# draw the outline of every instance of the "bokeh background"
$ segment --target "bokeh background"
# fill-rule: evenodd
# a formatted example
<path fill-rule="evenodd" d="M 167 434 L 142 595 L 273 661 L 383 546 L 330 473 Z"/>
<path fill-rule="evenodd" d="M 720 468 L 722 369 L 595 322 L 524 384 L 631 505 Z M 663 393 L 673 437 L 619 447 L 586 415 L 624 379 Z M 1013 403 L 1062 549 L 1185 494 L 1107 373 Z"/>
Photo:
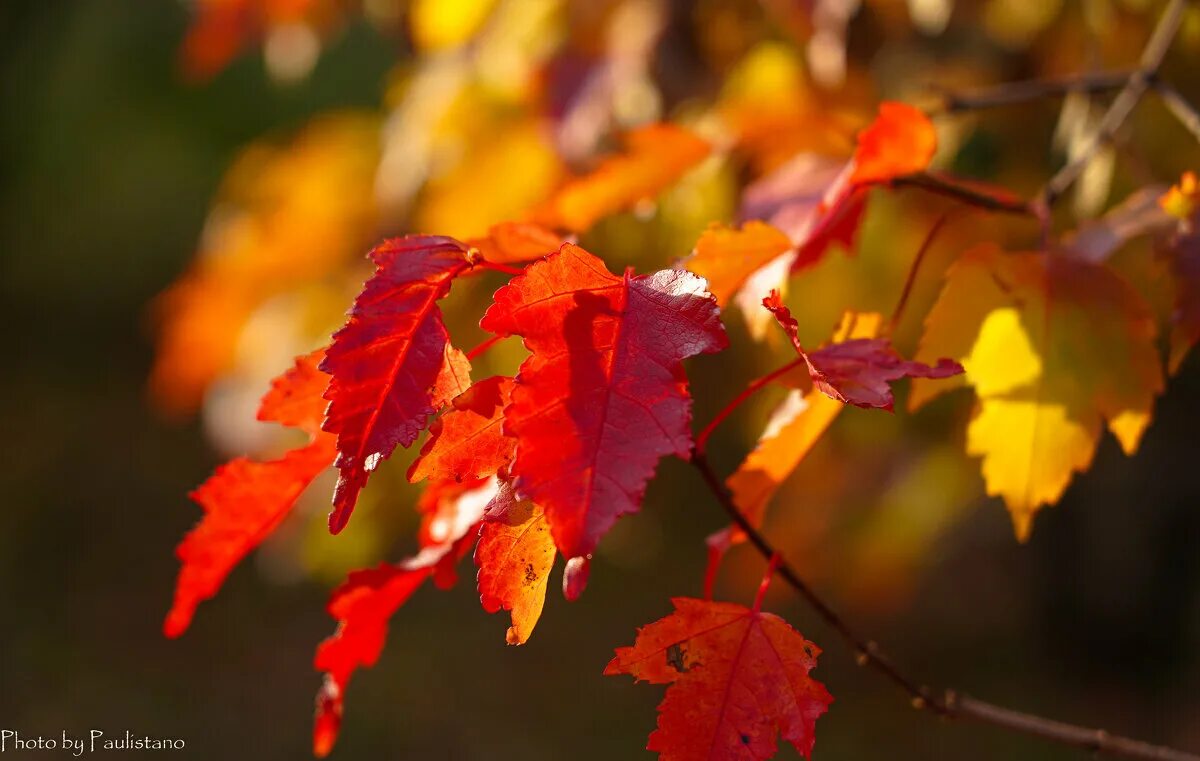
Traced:
<path fill-rule="evenodd" d="M 0 314 L 5 329 L 0 456 L 0 727 L 49 736 L 97 730 L 186 739 L 181 758 L 296 759 L 309 755 L 314 646 L 333 629 L 323 602 L 346 571 L 407 553 L 416 522 L 403 452 L 385 467 L 346 534 L 333 539 L 320 530 L 329 483 L 320 483 L 275 539 L 238 568 L 181 640 L 168 642 L 159 631 L 178 567 L 172 549 L 200 514 L 185 495 L 228 455 L 277 448 L 277 434 L 250 422 L 255 399 L 292 354 L 318 344 L 361 282 L 359 254 L 383 233 L 406 229 L 469 235 L 507 209 L 494 198 L 532 194 L 559 171 L 529 139 L 528 92 L 471 70 L 431 75 L 429 60 L 454 60 L 457 31 L 416 26 L 408 3 L 367 2 L 343 15 L 323 11 L 225 61 L 207 47 L 183 65 L 179 53 L 195 17 L 187 4 L 138 0 L 6 0 L 0 7 Z M 961 452 L 968 397 L 951 393 L 915 415 L 848 410 L 778 496 L 767 529 L 824 591 L 916 678 L 1002 704 L 1200 750 L 1200 446 L 1200 360 L 1193 356 L 1170 383 L 1138 455 L 1129 459 L 1106 437 L 1094 463 L 1019 546 L 1002 505 L 983 496 L 976 463 Z M 796 148 L 836 150 L 839 120 L 858 125 L 879 97 L 916 99 L 953 87 L 1132 64 L 1160 6 L 1154 2 L 868 2 L 843 25 L 838 3 L 751 2 L 580 3 L 553 22 L 541 92 L 577 88 L 606 60 L 614 86 L 572 132 L 550 106 L 560 148 L 586 158 L 609 130 L 659 116 L 704 120 L 706 104 L 743 100 L 759 107 L 781 88 L 794 92 Z M 336 758 L 587 759 L 640 758 L 661 690 L 600 675 L 613 649 L 669 610 L 668 597 L 701 593 L 705 536 L 724 522 L 692 471 L 677 461 L 665 462 L 640 514 L 623 520 L 604 543 L 584 599 L 568 605 L 552 585 L 545 614 L 527 646 L 505 647 L 503 617 L 483 614 L 469 579 L 448 593 L 424 589 L 398 615 L 380 665 L 355 675 Z M 817 673 L 837 699 L 818 727 L 817 759 L 1065 759 L 1084 753 L 915 713 L 888 683 L 855 667 L 852 653 L 781 585 L 767 603 L 825 649 Z M 889 310 L 899 281 L 938 208 L 925 199 L 876 198 L 855 261 L 839 256 L 793 288 L 809 340 L 827 333 L 842 306 Z M 942 166 L 1031 191 L 1070 147 L 1071 129 L 1102 106 L 1083 100 L 1070 110 L 1054 99 L 943 123 Z M 659 268 L 686 254 L 707 221 L 730 219 L 737 183 L 773 159 L 765 148 L 744 166 L 705 166 L 650 209 L 604 221 L 583 240 L 611 264 Z M 1168 181 L 1200 163 L 1194 140 L 1149 101 L 1120 149 L 1094 167 L 1068 213 L 1088 217 L 1149 180 Z M 417 80 L 435 103 L 460 75 L 469 80 L 461 128 L 431 163 L 404 154 L 420 128 L 387 142 L 378 125 L 411 107 Z M 234 348 L 164 340 L 165 290 L 242 247 L 249 290 L 202 286 L 187 307 Z M 778 364 L 778 347 L 756 344 L 734 316 L 732 354 L 691 363 L 698 419 L 708 419 L 747 379 Z M 1029 229 L 971 217 L 939 239 L 897 340 L 910 353 L 946 262 L 981 233 L 1028 244 Z M 769 395 L 737 416 L 714 444 L 717 465 L 731 471 L 780 397 Z M 1193 9 L 1167 68 L 1184 94 L 1200 92 L 1200 18 Z M 762 564 L 744 548 L 729 558 L 718 596 L 748 601 Z M 470 338 L 474 309 L 498 280 L 456 292 L 449 321 Z M 283 207 L 266 243 L 235 223 Z M 383 190 L 375 174 L 380 150 L 398 164 Z M 512 370 L 520 356 L 498 353 L 489 369 Z M 1135 247 L 1123 254 L 1132 273 L 1149 253 Z M 524 186 L 496 186 L 516 166 Z M 611 33 L 614 5 L 629 25 Z"/>

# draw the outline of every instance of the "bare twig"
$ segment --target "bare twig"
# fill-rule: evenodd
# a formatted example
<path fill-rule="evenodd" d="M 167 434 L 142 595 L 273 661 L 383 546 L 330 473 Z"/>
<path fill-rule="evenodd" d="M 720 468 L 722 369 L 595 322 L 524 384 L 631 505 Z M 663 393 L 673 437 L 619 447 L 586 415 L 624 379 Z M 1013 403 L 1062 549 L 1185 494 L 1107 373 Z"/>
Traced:
<path fill-rule="evenodd" d="M 750 382 L 740 394 L 717 413 L 705 428 L 697 435 L 695 446 L 698 451 L 704 452 L 708 440 L 719 424 L 755 393 L 772 381 L 804 363 L 804 358 L 798 358 Z"/>
<path fill-rule="evenodd" d="M 777 572 L 854 651 L 859 665 L 870 666 L 906 693 L 915 708 L 930 711 L 945 718 L 978 721 L 1010 731 L 1039 737 L 1055 742 L 1113 756 L 1150 761 L 1200 761 L 1200 755 L 1130 739 L 1101 730 L 1077 726 L 1005 708 L 965 696 L 953 690 L 936 692 L 904 675 L 887 657 L 876 643 L 861 636 L 809 586 L 737 507 L 731 495 L 701 451 L 693 451 L 691 460 L 718 502 L 759 553 L 777 567 Z"/>
<path fill-rule="evenodd" d="M 1173 86 L 1161 81 L 1154 81 L 1153 88 L 1173 116 L 1200 141 L 1200 112 L 1177 91 Z"/>
<path fill-rule="evenodd" d="M 1088 94 L 1098 94 L 1123 88 L 1133 74 L 1128 71 L 1081 74 L 1057 79 L 1029 80 L 1001 84 L 967 93 L 945 93 L 941 95 L 941 104 L 932 112 L 950 114 L 1017 104 L 1043 98 L 1060 97 L 1073 92 Z"/>
<path fill-rule="evenodd" d="M 1105 112 L 1090 142 L 1079 154 L 1060 169 L 1049 181 L 1041 192 L 1035 204 L 1048 210 L 1075 181 L 1101 148 L 1110 142 L 1151 85 L 1178 31 L 1186 5 L 1186 0 L 1171 0 L 1158 22 L 1142 54 L 1138 68 L 1130 74 L 1124 86 Z"/>
<path fill-rule="evenodd" d="M 1038 217 L 1037 211 L 1027 202 L 1015 196 L 1009 198 L 981 191 L 967 184 L 928 173 L 919 173 L 895 178 L 889 182 L 890 187 L 919 189 L 956 200 L 967 205 L 990 211 L 1027 216 Z"/>
<path fill-rule="evenodd" d="M 950 217 L 949 213 L 944 213 L 934 222 L 918 250 L 907 276 L 900 296 L 888 324 L 888 335 L 893 334 L 900 321 L 924 259 L 933 242 L 942 228 Z"/>

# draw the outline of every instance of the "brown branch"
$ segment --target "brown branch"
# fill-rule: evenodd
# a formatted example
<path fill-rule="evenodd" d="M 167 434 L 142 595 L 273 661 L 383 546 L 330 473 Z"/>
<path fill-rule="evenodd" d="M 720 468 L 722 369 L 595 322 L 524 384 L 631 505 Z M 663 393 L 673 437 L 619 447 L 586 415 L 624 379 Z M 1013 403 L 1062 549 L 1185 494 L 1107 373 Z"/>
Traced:
<path fill-rule="evenodd" d="M 1134 73 L 1127 71 L 1081 74 L 1057 79 L 1029 80 L 1005 83 L 966 93 L 942 93 L 940 106 L 932 110 L 934 114 L 951 114 L 983 109 L 1013 105 L 1043 98 L 1061 97 L 1071 93 L 1097 94 L 1122 89 Z"/>
<path fill-rule="evenodd" d="M 1172 86 L 1164 82 L 1157 81 L 1153 83 L 1153 88 L 1173 116 L 1200 141 L 1200 112 L 1189 102 Z"/>
<path fill-rule="evenodd" d="M 1039 737 L 1055 742 L 1113 756 L 1151 761 L 1200 761 L 1200 755 L 1113 735 L 1103 730 L 1081 727 L 1005 708 L 972 698 L 948 689 L 939 693 L 908 678 L 891 662 L 876 643 L 861 636 L 809 586 L 737 507 L 731 495 L 702 452 L 693 451 L 691 461 L 720 505 L 762 556 L 777 565 L 777 572 L 855 652 L 858 664 L 871 667 L 905 692 L 915 708 L 929 711 L 946 718 L 978 721 L 1010 731 Z"/>
<path fill-rule="evenodd" d="M 888 324 L 887 332 L 889 336 L 894 333 L 902 317 L 924 259 L 941 229 L 950 218 L 949 212 L 942 214 L 933 224 L 919 248 L 913 262 L 910 267 L 901 293 Z"/>
<path fill-rule="evenodd" d="M 1087 147 L 1060 169 L 1046 184 L 1035 203 L 1038 207 L 1049 209 L 1075 181 L 1101 148 L 1111 141 L 1153 82 L 1178 31 L 1186 5 L 1186 0 L 1171 0 L 1158 22 L 1142 54 L 1138 68 L 1130 74 L 1124 86 L 1110 105 Z"/>
<path fill-rule="evenodd" d="M 919 173 L 893 178 L 888 184 L 895 188 L 914 188 L 956 200 L 964 204 L 989 211 L 1035 217 L 1039 216 L 1036 208 L 1029 203 L 1015 196 L 1007 198 L 977 190 L 970 185 L 928 173 Z"/>

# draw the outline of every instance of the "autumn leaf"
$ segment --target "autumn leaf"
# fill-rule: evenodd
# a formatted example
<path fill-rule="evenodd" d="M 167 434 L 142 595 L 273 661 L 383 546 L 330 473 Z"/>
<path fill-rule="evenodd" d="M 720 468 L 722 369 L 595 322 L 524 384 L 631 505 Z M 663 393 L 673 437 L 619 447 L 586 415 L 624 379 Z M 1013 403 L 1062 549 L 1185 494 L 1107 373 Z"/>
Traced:
<path fill-rule="evenodd" d="M 1200 183 L 1195 172 L 1188 171 L 1183 173 L 1179 182 L 1172 186 L 1158 200 L 1160 208 L 1167 214 L 1181 222 L 1188 222 L 1197 212 L 1197 202 L 1200 197 Z"/>
<path fill-rule="evenodd" d="M 903 360 L 896 352 L 887 338 L 855 338 L 830 344 L 814 351 L 805 351 L 797 338 L 798 324 L 776 291 L 762 301 L 764 306 L 774 315 L 807 366 L 814 387 L 832 399 L 864 408 L 879 408 L 892 411 L 894 402 L 890 382 L 903 378 L 945 378 L 963 373 L 963 366 L 953 360 L 940 357 L 933 366 L 920 362 Z"/>
<path fill-rule="evenodd" d="M 450 409 L 430 426 L 430 435 L 417 458 L 409 469 L 408 476 L 411 483 L 426 479 L 460 481 L 493 475 L 513 458 L 516 441 L 502 432 L 503 411 L 510 401 L 513 384 L 512 378 L 496 376 L 476 383 L 452 401 Z"/>
<path fill-rule="evenodd" d="M 732 603 L 674 598 L 675 613 L 640 629 L 633 647 L 620 648 L 606 668 L 605 675 L 628 674 L 639 680 L 670 685 L 659 707 L 658 727 L 650 736 L 647 749 L 659 752 L 662 761 L 690 761 L 694 759 L 766 759 L 775 755 L 777 733 L 808 758 L 815 740 L 815 723 L 833 700 L 823 685 L 810 676 L 820 651 L 778 616 Z"/>
<path fill-rule="evenodd" d="M 338 436 L 338 482 L 329 519 L 330 532 L 337 534 L 344 528 L 371 471 L 398 446 L 410 446 L 436 410 L 469 385 L 469 364 L 462 354 L 450 348 L 447 331 L 437 301 L 448 294 L 453 278 L 470 267 L 469 248 L 454 239 L 437 236 L 410 236 L 385 241 L 370 252 L 377 269 L 354 302 L 348 322 L 336 332 L 321 369 L 333 376 L 326 397 L 330 403 L 323 429 Z"/>
<path fill-rule="evenodd" d="M 856 149 L 853 160 L 854 168 L 849 181 L 856 185 L 885 182 L 897 177 L 923 171 L 929 166 L 937 147 L 936 131 L 927 116 L 915 107 L 900 102 L 882 102 L 877 118 L 858 135 Z"/>
<path fill-rule="evenodd" d="M 337 739 L 344 711 L 344 692 L 356 669 L 375 666 L 387 638 L 389 620 L 427 579 L 433 578 L 445 589 L 455 580 L 453 567 L 470 547 L 484 507 L 496 491 L 495 479 L 463 489 L 456 489 L 451 505 L 445 507 L 455 513 L 448 530 L 438 542 L 423 542 L 423 549 L 416 556 L 395 564 L 385 563 L 373 569 L 352 572 L 344 583 L 334 591 L 327 606 L 328 613 L 339 623 L 335 633 L 318 646 L 314 660 L 314 668 L 326 675 L 317 695 L 313 742 L 314 754 L 319 757 L 327 756 Z"/>
<path fill-rule="evenodd" d="M 491 227 L 486 236 L 468 241 L 469 245 L 476 247 L 485 261 L 501 264 L 529 261 L 551 254 L 559 248 L 564 241 L 560 236 L 536 224 L 528 222 L 504 222 Z"/>
<path fill-rule="evenodd" d="M 511 612 L 512 624 L 505 636 L 509 644 L 521 645 L 527 641 L 542 612 L 549 574 L 556 556 L 555 547 L 544 511 L 531 501 L 518 499 L 509 485 L 503 484 L 485 511 L 474 559 L 479 568 L 477 579 L 482 607 L 491 614 L 503 609 Z"/>
<path fill-rule="evenodd" d="M 723 307 L 731 298 L 738 304 L 756 338 L 764 337 L 769 321 L 759 307 L 762 298 L 774 289 L 785 295 L 789 275 L 817 265 L 835 243 L 852 252 L 866 208 L 870 188 L 927 168 L 936 148 L 936 132 L 926 116 L 906 104 L 884 102 L 876 119 L 858 135 L 854 154 L 845 162 L 813 154 L 800 154 L 745 188 L 740 216 L 745 220 L 763 219 L 791 240 L 792 247 L 785 247 L 758 222 L 747 222 L 740 234 L 708 234 L 697 245 L 696 255 L 686 264 L 693 271 L 715 275 Z M 778 250 L 775 257 L 766 255 L 771 248 Z M 744 249 L 754 243 L 753 256 Z M 737 296 L 724 292 L 731 286 Z M 702 256 L 702 244 L 706 244 L 707 254 Z"/>
<path fill-rule="evenodd" d="M 767 223 L 751 220 L 739 228 L 716 224 L 710 225 L 697 242 L 693 254 L 685 263 L 687 270 L 706 279 L 710 291 L 723 309 L 753 274 L 766 266 L 773 260 L 790 252 L 793 246 L 790 238 L 781 231 Z"/>
<path fill-rule="evenodd" d="M 625 152 L 604 158 L 592 172 L 569 181 L 535 214 L 536 221 L 548 226 L 575 231 L 586 231 L 600 218 L 632 207 L 645 200 L 652 199 L 674 183 L 710 153 L 709 144 L 685 128 L 667 122 L 638 128 L 625 136 Z"/>
<path fill-rule="evenodd" d="M 706 292 L 704 281 L 687 272 L 666 270 L 649 275 L 614 277 L 597 257 L 569 243 L 499 289 L 480 326 L 498 335 L 520 335 L 531 354 L 521 366 L 504 418 L 503 431 L 518 440 L 512 472 L 518 494 L 544 508 L 558 548 L 566 557 L 587 556 L 618 516 L 638 510 L 646 485 L 662 456 L 673 453 L 686 458 L 690 449 L 690 400 L 681 361 L 695 354 L 718 351 L 728 345 L 714 299 Z"/>
<path fill-rule="evenodd" d="M 1157 330 L 1148 307 L 1128 283 L 1106 266 L 1080 260 L 1065 253 L 1008 253 L 991 244 L 968 251 L 948 271 L 945 285 L 927 320 L 917 359 L 948 355 L 961 360 L 966 375 L 934 388 L 916 382 L 909 404 L 914 408 L 952 386 L 970 384 L 979 400 L 967 434 L 967 453 L 983 458 L 982 469 L 989 495 L 1002 496 L 1010 510 L 1018 539 L 1028 538 L 1034 513 L 1042 506 L 1057 503 L 1073 474 L 1090 466 L 1104 422 L 1128 455 L 1133 453 L 1151 417 L 1154 396 L 1162 390 L 1163 380 L 1154 343 Z"/>
<path fill-rule="evenodd" d="M 294 367 L 275 380 L 262 401 L 257 418 L 304 430 L 311 436 L 309 445 L 289 451 L 281 458 L 261 463 L 242 457 L 220 466 L 190 497 L 205 511 L 201 522 L 183 539 L 176 553 L 182 565 L 176 586 L 174 601 L 164 623 L 164 634 L 172 639 L 183 634 L 189 626 L 198 603 L 215 595 L 233 567 L 270 535 L 290 511 L 310 482 L 332 464 L 335 452 L 333 437 L 319 431 L 325 405 L 322 394 L 330 378 L 316 369 L 324 350 L 298 358 Z"/>

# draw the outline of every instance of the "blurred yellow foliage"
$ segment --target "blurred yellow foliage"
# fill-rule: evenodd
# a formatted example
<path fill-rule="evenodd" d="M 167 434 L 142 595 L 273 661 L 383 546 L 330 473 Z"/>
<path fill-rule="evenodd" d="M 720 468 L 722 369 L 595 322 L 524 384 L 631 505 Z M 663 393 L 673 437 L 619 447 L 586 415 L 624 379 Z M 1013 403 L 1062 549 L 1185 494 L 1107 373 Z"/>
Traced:
<path fill-rule="evenodd" d="M 378 123 L 373 117 L 350 113 L 323 117 L 310 124 L 288 145 L 257 143 L 246 149 L 230 171 L 208 219 L 197 257 L 188 273 L 159 297 L 154 309 L 161 326 L 158 357 L 150 379 L 151 392 L 164 411 L 188 413 L 197 407 L 210 381 L 230 367 L 240 332 L 253 311 L 269 297 L 327 277 L 365 250 L 375 236 L 376 224 L 373 185 L 378 156 Z"/>

